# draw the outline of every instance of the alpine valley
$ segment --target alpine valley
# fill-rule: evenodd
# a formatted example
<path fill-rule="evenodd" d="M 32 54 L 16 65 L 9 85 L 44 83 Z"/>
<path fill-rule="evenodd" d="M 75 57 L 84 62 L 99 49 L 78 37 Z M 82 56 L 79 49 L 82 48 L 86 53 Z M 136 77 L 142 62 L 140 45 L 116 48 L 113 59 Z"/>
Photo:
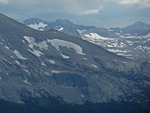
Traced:
<path fill-rule="evenodd" d="M 125 28 L 113 28 L 109 29 L 76 25 L 67 20 L 58 20 L 55 22 L 46 22 L 39 19 L 31 19 L 25 20 L 22 24 L 4 15 L 0 14 L 0 113 L 150 113 L 150 66 L 149 62 L 150 40 L 150 25 L 138 22 Z M 29 27 L 34 27 L 34 29 Z"/>

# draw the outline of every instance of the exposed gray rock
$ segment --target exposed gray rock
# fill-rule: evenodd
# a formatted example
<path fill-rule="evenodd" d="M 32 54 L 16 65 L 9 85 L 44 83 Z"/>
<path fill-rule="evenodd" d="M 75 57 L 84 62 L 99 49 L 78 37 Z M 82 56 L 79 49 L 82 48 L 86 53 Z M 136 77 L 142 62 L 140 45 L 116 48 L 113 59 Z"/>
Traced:
<path fill-rule="evenodd" d="M 3 15 L 0 15 L 0 82 L 0 98 L 10 101 L 22 103 L 23 101 L 23 95 L 37 97 L 47 96 L 49 95 L 54 96 L 58 96 L 62 97 L 66 101 L 72 103 L 76 103 L 81 104 L 88 100 L 92 102 L 107 102 L 112 100 L 117 101 L 135 101 L 135 102 L 140 100 L 144 101 L 149 99 L 144 88 L 148 88 L 150 80 L 149 75 L 150 72 L 148 68 L 150 64 L 143 64 L 130 60 L 124 58 L 116 55 L 104 49 L 99 46 L 92 44 L 79 38 L 73 37 L 54 30 L 48 31 L 40 31 L 32 29 L 7 17 Z M 49 40 L 54 40 L 52 39 L 62 40 L 58 42 L 66 42 L 60 44 L 54 45 Z M 56 62 L 54 63 L 48 61 L 50 61 Z M 63 56 L 68 56 L 67 58 Z"/>

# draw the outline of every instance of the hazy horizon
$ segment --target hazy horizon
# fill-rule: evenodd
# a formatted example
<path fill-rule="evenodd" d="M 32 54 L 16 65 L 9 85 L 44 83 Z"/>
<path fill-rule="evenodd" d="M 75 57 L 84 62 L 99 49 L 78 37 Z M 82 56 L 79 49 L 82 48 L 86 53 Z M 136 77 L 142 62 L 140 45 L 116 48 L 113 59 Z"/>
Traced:
<path fill-rule="evenodd" d="M 141 21 L 145 23 L 150 24 L 150 0 L 92 0 L 94 1 L 86 0 L 54 0 L 56 1 L 48 0 L 18 0 L 0 0 L 0 13 L 4 14 L 14 19 L 23 21 L 24 20 L 30 18 L 39 18 L 47 21 L 52 22 L 58 19 L 67 19 L 76 24 L 90 26 L 95 25 L 93 26 L 102 27 L 108 27 L 106 28 L 113 27 L 124 27 L 128 25 L 132 24 L 138 21 Z"/>

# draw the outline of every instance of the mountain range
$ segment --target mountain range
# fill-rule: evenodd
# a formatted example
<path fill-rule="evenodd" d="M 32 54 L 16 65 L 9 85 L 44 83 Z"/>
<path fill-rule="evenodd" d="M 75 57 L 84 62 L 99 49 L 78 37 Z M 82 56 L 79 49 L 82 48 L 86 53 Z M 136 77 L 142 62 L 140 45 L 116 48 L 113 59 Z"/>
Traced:
<path fill-rule="evenodd" d="M 81 38 L 84 40 L 88 41 L 97 45 L 99 45 L 105 49 L 118 55 L 128 58 L 144 62 L 150 62 L 149 58 L 150 50 L 150 25 L 144 23 L 139 21 L 140 22 L 137 22 L 124 28 L 109 28 L 109 29 L 92 26 L 87 26 L 77 25 L 73 23 L 68 20 L 57 20 L 54 22 L 48 22 L 50 23 L 41 20 L 37 22 L 36 19 L 32 18 L 24 21 L 23 23 L 33 28 L 38 29 L 42 26 L 39 25 L 42 23 L 45 25 L 42 30 L 49 31 L 47 30 L 54 29 L 60 31 L 73 36 Z M 39 26 L 39 28 L 38 28 L 34 26 Z M 142 56 L 148 56 L 146 57 L 140 57 Z"/>
<path fill-rule="evenodd" d="M 146 113 L 150 112 L 150 65 L 148 62 L 140 62 L 120 56 L 106 50 L 102 47 L 84 40 L 77 36 L 76 37 L 62 32 L 66 28 L 56 27 L 57 30 L 49 29 L 50 25 L 56 26 L 54 23 L 43 23 L 39 19 L 35 19 L 37 23 L 31 23 L 26 20 L 26 22 L 30 23 L 30 27 L 16 21 L 4 15 L 0 14 L 0 86 L 0 106 L 4 107 L 0 109 L 1 113 L 18 113 L 22 110 L 21 112 L 26 113 L 27 108 L 29 109 L 28 113 L 47 113 L 51 112 L 58 113 L 98 113 L 102 111 L 108 113 L 122 113 L 129 112 L 140 113 L 138 112 Z M 100 31 L 101 35 L 106 36 L 113 36 L 109 38 L 118 38 L 118 35 L 111 31 L 104 28 L 87 27 L 83 26 L 78 26 L 78 35 L 81 36 L 81 30 L 86 28 L 90 31 L 95 30 Z M 70 26 L 71 23 L 73 29 L 75 25 L 66 20 L 63 22 L 59 20 L 55 21 Z M 42 26 L 38 27 L 40 30 L 29 28 L 32 26 L 39 23 L 40 21 Z M 76 32 L 72 33 L 76 34 Z"/>

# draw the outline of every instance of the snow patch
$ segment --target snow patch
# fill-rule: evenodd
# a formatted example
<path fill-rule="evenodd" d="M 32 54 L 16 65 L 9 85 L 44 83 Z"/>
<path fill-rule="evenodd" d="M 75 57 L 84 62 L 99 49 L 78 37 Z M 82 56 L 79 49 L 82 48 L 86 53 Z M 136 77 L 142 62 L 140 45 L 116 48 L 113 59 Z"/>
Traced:
<path fill-rule="evenodd" d="M 36 46 L 40 48 L 40 50 L 45 50 L 43 49 L 47 50 L 48 48 L 47 42 L 45 41 L 39 42 L 41 43 L 36 43 L 34 38 L 33 37 L 25 36 L 24 35 L 24 39 L 29 43 L 29 47 L 33 49 L 34 49 L 34 46 Z"/>
<path fill-rule="evenodd" d="M 43 61 L 41 64 L 42 66 L 46 66 L 46 65 Z"/>
<path fill-rule="evenodd" d="M 116 54 L 120 56 L 131 57 L 133 55 L 131 54 L 126 54 L 122 53 L 118 53 Z"/>
<path fill-rule="evenodd" d="M 63 31 L 65 29 L 62 27 L 56 30 L 60 31 Z"/>
<path fill-rule="evenodd" d="M 23 67 L 24 68 L 25 68 L 27 67 L 21 64 L 20 63 L 20 62 L 16 60 L 15 62 L 17 62 L 15 63 Z"/>
<path fill-rule="evenodd" d="M 120 35 L 120 33 L 115 32 L 116 35 Z"/>
<path fill-rule="evenodd" d="M 13 56 L 9 56 L 13 59 L 15 58 Z"/>
<path fill-rule="evenodd" d="M 24 35 L 24 39 L 30 44 L 27 45 L 31 48 L 27 50 L 38 57 L 40 57 L 42 55 L 44 54 L 40 51 L 41 50 L 48 50 L 48 46 L 46 41 L 41 41 L 43 42 L 36 43 L 34 38 L 33 37 L 25 36 Z M 39 50 L 35 49 L 34 50 L 34 46 L 39 47 L 39 49 L 41 49 Z M 30 50 L 31 49 L 33 50 Z"/>
<path fill-rule="evenodd" d="M 39 57 L 44 54 L 38 50 L 34 50 L 32 51 L 28 49 L 28 51 L 35 55 L 35 56 Z"/>
<path fill-rule="evenodd" d="M 28 59 L 24 57 L 18 52 L 20 51 L 14 50 L 13 53 L 19 58 L 23 60 L 27 60 Z"/>
<path fill-rule="evenodd" d="M 85 95 L 81 94 L 81 98 L 84 98 L 84 96 Z"/>
<path fill-rule="evenodd" d="M 83 59 L 85 60 L 89 60 L 88 59 L 84 57 Z"/>
<path fill-rule="evenodd" d="M 126 41 L 131 47 L 134 43 L 131 41 Z"/>
<path fill-rule="evenodd" d="M 5 46 L 6 49 L 11 49 L 7 46 Z"/>
<path fill-rule="evenodd" d="M 22 40 L 23 43 L 26 43 L 24 42 L 26 41 Z"/>
<path fill-rule="evenodd" d="M 63 71 L 51 70 L 52 75 L 53 74 L 57 74 L 65 72 Z"/>
<path fill-rule="evenodd" d="M 30 82 L 29 83 L 27 79 L 26 79 L 24 80 L 23 81 L 23 82 L 29 85 L 32 85 Z"/>
<path fill-rule="evenodd" d="M 4 45 L 2 44 L 4 43 L 0 42 L 1 45 Z"/>
<path fill-rule="evenodd" d="M 69 59 L 70 57 L 61 53 L 61 56 L 65 59 Z"/>
<path fill-rule="evenodd" d="M 54 47 L 59 51 L 60 51 L 60 47 L 65 47 L 74 49 L 78 54 L 85 55 L 85 53 L 83 53 L 82 49 L 83 48 L 78 45 L 74 43 L 62 40 L 58 39 L 54 39 L 50 40 L 48 38 L 48 43 L 49 41 L 52 45 Z"/>
<path fill-rule="evenodd" d="M 120 46 L 122 48 L 126 46 L 123 42 L 122 43 L 121 41 Z"/>
<path fill-rule="evenodd" d="M 108 49 L 108 51 L 116 53 L 120 52 L 121 53 L 129 53 L 127 51 L 116 49 Z"/>
<path fill-rule="evenodd" d="M 85 34 L 83 35 L 89 38 L 95 39 L 108 40 L 113 40 L 113 38 L 109 38 L 103 37 L 99 35 L 96 33 L 92 33 L 88 34 Z"/>
<path fill-rule="evenodd" d="M 15 62 L 19 65 L 22 65 L 16 60 Z"/>
<path fill-rule="evenodd" d="M 30 73 L 27 69 L 23 69 L 25 72 Z"/>
<path fill-rule="evenodd" d="M 38 44 L 36 44 L 41 50 L 45 50 L 43 49 L 48 50 L 48 46 L 46 41 L 43 41 Z"/>
<path fill-rule="evenodd" d="M 44 28 L 48 25 L 42 22 L 40 22 L 37 24 L 38 23 L 27 25 L 30 27 L 34 29 L 43 31 L 44 29 Z"/>
<path fill-rule="evenodd" d="M 57 63 L 53 60 L 46 60 L 51 64 L 55 64 Z"/>
<path fill-rule="evenodd" d="M 99 67 L 93 64 L 91 64 L 92 67 L 97 68 Z"/>

